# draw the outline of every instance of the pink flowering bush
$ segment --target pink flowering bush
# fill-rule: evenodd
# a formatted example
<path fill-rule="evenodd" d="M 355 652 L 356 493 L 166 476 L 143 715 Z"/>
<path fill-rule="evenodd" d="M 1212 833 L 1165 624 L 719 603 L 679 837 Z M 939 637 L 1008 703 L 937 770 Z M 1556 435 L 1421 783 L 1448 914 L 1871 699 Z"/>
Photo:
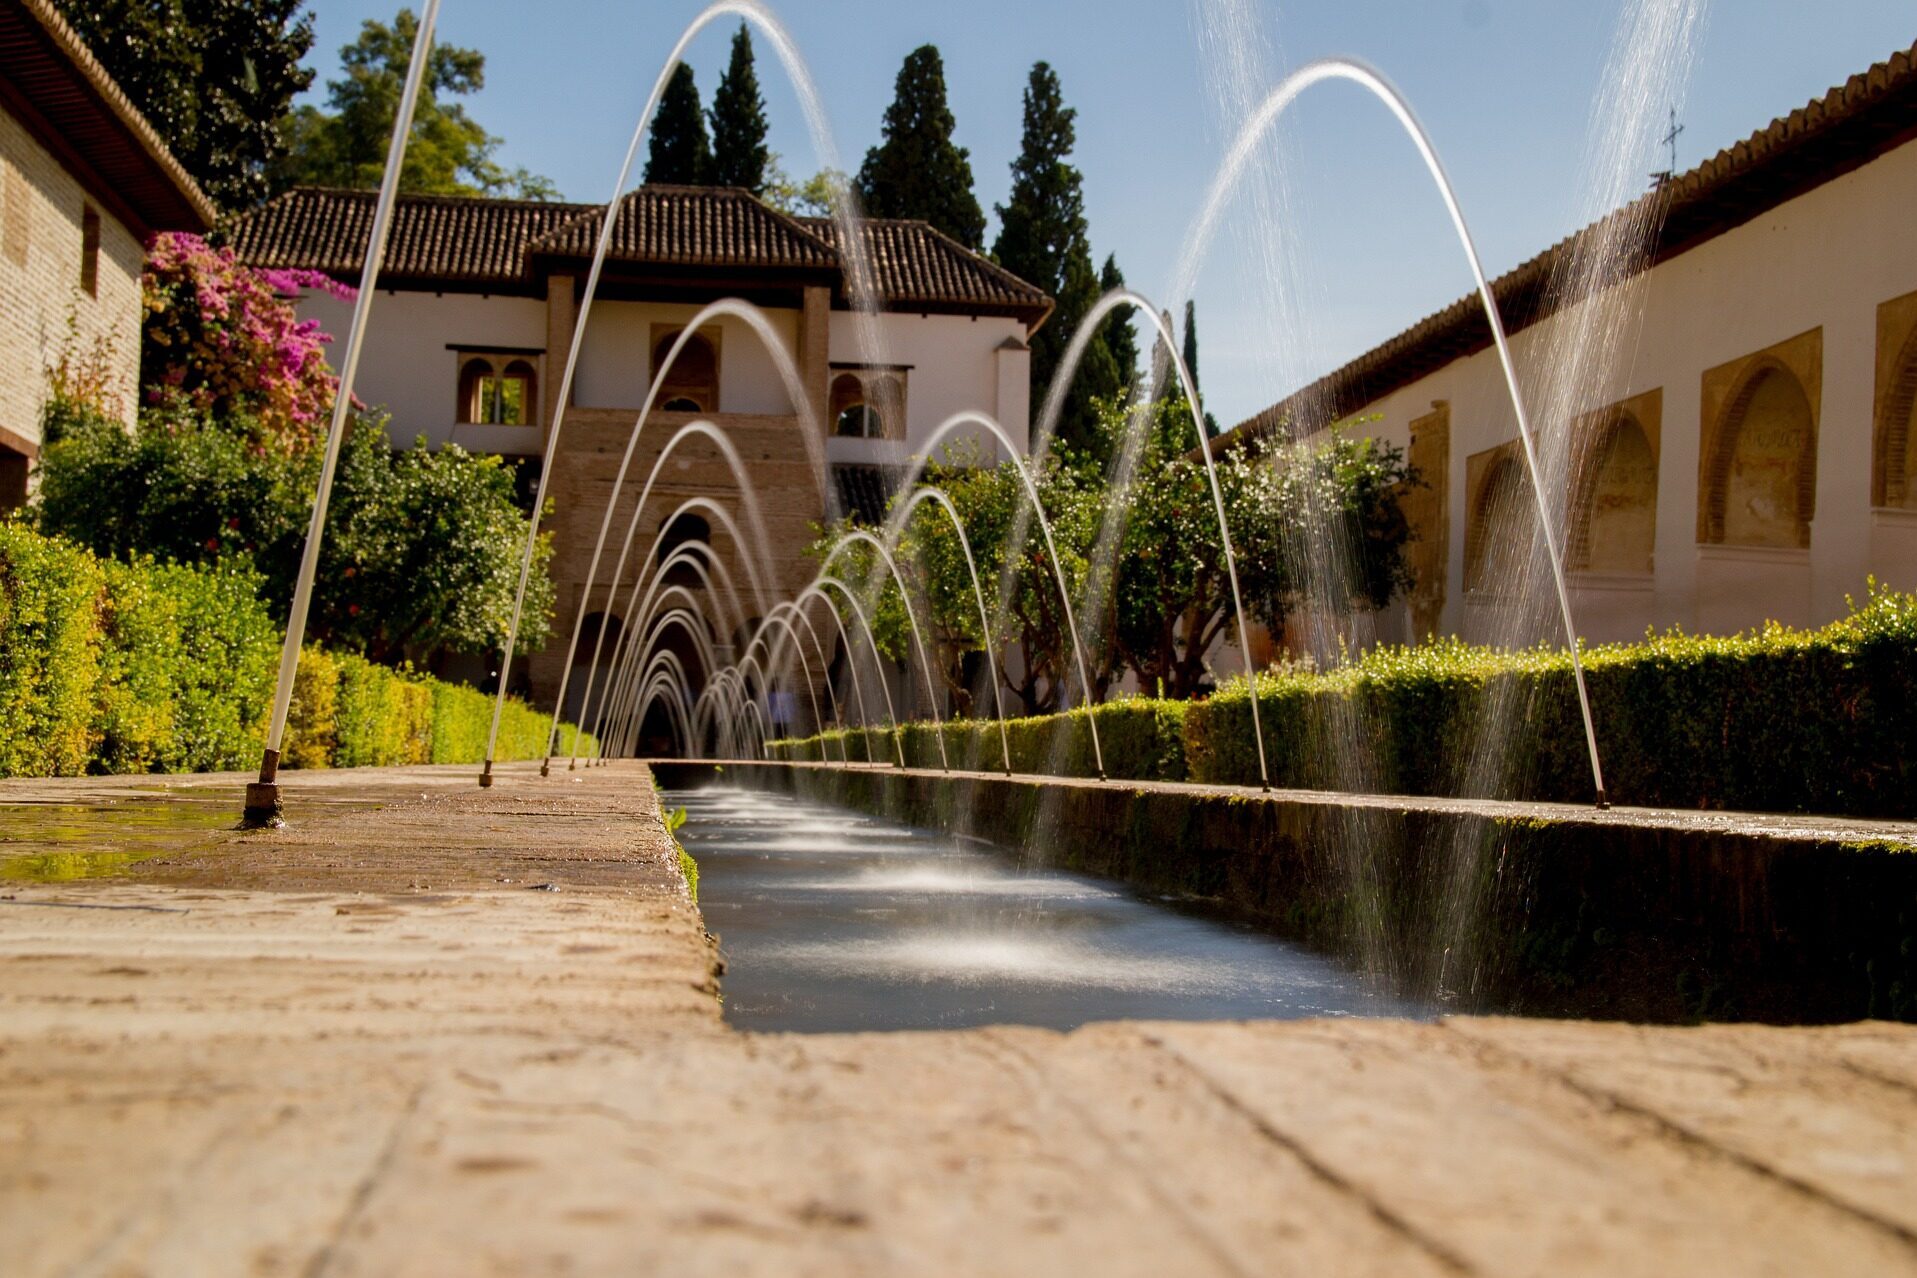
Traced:
<path fill-rule="evenodd" d="M 141 379 L 143 401 L 151 407 L 183 407 L 220 417 L 254 422 L 252 443 L 257 449 L 288 454 L 300 452 L 323 436 L 338 381 L 325 361 L 324 348 L 331 339 L 313 320 L 298 320 L 288 297 L 302 289 L 319 289 L 348 300 L 356 291 L 317 271 L 256 269 L 240 263 L 230 249 L 212 247 L 196 235 L 162 232 L 150 244 L 142 280 L 144 312 Z"/>

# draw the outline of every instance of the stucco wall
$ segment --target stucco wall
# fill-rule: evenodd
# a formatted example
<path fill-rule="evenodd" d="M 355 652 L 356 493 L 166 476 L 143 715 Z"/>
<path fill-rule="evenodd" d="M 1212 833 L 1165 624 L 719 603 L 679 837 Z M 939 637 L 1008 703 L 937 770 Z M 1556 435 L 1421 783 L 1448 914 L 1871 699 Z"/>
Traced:
<path fill-rule="evenodd" d="M 1008 339 L 1022 346 L 1025 326 L 1016 319 L 940 315 L 884 314 L 876 322 L 880 351 L 863 350 L 857 319 L 851 313 L 835 311 L 830 319 L 829 361 L 846 363 L 881 362 L 908 366 L 905 447 L 888 450 L 890 454 L 917 453 L 944 420 L 962 410 L 979 410 L 994 416 L 1023 451 L 1028 438 L 1029 355 L 1020 352 L 1002 356 L 998 350 Z M 835 441 L 834 457 L 861 451 L 844 447 L 862 441 Z M 1001 366 L 1024 376 L 1008 376 L 1009 392 L 1002 393 Z M 1002 448 L 984 456 L 985 461 L 1004 457 Z"/>
<path fill-rule="evenodd" d="M 393 440 L 404 445 L 423 433 L 434 446 L 454 441 L 479 451 L 538 452 L 541 440 L 537 428 L 483 427 L 457 430 L 458 355 L 448 344 L 481 349 L 492 347 L 539 349 L 546 345 L 546 304 L 543 299 L 452 293 L 441 294 L 380 290 L 374 301 L 354 388 L 362 402 L 390 410 Z M 316 319 L 336 343 L 329 355 L 337 366 L 349 330 L 353 304 L 321 293 L 304 296 L 297 306 L 300 317 Z"/>
<path fill-rule="evenodd" d="M 87 195 L 78 181 L 11 115 L 0 109 L 0 429 L 37 444 L 49 369 L 72 342 L 75 354 L 90 355 L 98 342 L 109 342 L 109 407 L 131 421 L 137 392 L 142 246 L 128 228 Z M 101 216 L 101 237 L 96 294 L 91 297 L 81 289 L 83 209 L 91 204 Z M 69 316 L 76 325 L 70 338 Z"/>
<path fill-rule="evenodd" d="M 1846 594 L 1861 594 L 1868 573 L 1905 588 L 1917 588 L 1917 526 L 1901 512 L 1873 512 L 1870 501 L 1877 311 L 1879 304 L 1917 289 L 1917 240 L 1911 214 L 1917 207 L 1917 145 L 1907 145 L 1658 266 L 1640 281 L 1643 315 L 1607 385 L 1589 389 L 1574 416 L 1651 390 L 1663 391 L 1653 576 L 1641 588 L 1612 579 L 1585 581 L 1577 596 L 1581 632 L 1597 640 L 1636 637 L 1648 625 L 1734 629 L 1771 618 L 1816 625 L 1844 612 Z M 1698 545 L 1699 460 L 1705 372 L 1812 330 L 1822 330 L 1814 517 L 1808 552 L 1794 556 Z M 1469 519 L 1466 459 L 1516 437 L 1515 422 L 1493 351 L 1486 349 L 1360 409 L 1383 420 L 1365 428 L 1405 444 L 1411 421 L 1431 412 L 1434 401 L 1449 401 L 1448 575 L 1442 627 L 1471 633 L 1485 628 L 1484 611 L 1462 588 Z M 1571 311 L 1514 335 L 1514 355 L 1521 374 L 1533 374 L 1556 329 L 1578 319 Z M 1562 429 L 1562 423 L 1539 422 L 1540 430 Z"/>

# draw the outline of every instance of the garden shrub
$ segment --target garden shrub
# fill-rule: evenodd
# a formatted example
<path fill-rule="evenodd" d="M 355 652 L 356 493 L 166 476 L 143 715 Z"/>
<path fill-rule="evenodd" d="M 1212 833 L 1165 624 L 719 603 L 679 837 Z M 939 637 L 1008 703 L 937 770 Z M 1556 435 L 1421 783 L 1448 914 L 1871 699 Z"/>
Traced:
<path fill-rule="evenodd" d="M 15 521 L 0 523 L 0 777 L 246 768 L 257 760 L 270 710 L 281 638 L 251 570 L 157 562 L 151 559 L 107 560 Z M 475 690 L 309 646 L 300 654 L 280 763 L 288 768 L 439 762 L 480 762 L 494 699 Z M 498 759 L 541 757 L 551 717 L 509 698 L 502 716 Z M 561 747 L 570 751 L 575 728 L 562 724 Z"/>
<path fill-rule="evenodd" d="M 338 656 L 340 675 L 337 718 L 337 747 L 333 764 L 339 767 L 404 765 L 427 762 L 431 757 L 431 690 L 400 673 L 349 653 Z"/>
<path fill-rule="evenodd" d="M 104 581 L 99 564 L 85 552 L 61 542 L 40 538 L 17 522 L 0 522 L 0 775 L 71 775 L 83 770 L 92 746 L 102 640 L 98 616 Z"/>
<path fill-rule="evenodd" d="M 1813 632 L 1772 625 L 1728 638 L 1657 633 L 1638 643 L 1594 646 L 1583 656 L 1609 796 L 1615 802 L 1641 805 L 1907 817 L 1917 812 L 1917 596 L 1872 587 L 1849 615 Z M 1382 646 L 1328 671 L 1296 666 L 1266 671 L 1255 679 L 1268 766 L 1273 785 L 1432 795 L 1471 793 L 1573 802 L 1591 799 L 1591 777 L 1568 653 L 1556 650 L 1497 651 L 1446 638 L 1409 646 Z M 1259 776 L 1248 685 L 1239 677 L 1203 701 L 1120 700 L 1096 710 L 1109 776 L 1255 785 Z M 1015 771 L 1089 775 L 1089 739 L 1075 710 L 1060 764 L 1050 758 L 1059 715 L 1008 722 Z M 996 728 L 989 719 L 945 725 L 952 766 L 997 767 Z M 842 739 L 856 762 L 865 755 L 859 732 L 773 742 L 773 758 L 839 760 Z M 1506 724 L 1517 747 L 1503 753 L 1504 774 L 1472 773 L 1469 756 L 1494 724 Z M 909 764 L 939 766 L 932 727 L 921 723 L 901 727 Z M 874 732 L 874 757 L 890 760 L 888 739 Z"/>
<path fill-rule="evenodd" d="M 208 571 L 142 559 L 131 563 L 105 562 L 104 635 L 97 742 L 90 767 L 107 772 L 198 771 L 240 768 L 255 762 L 260 742 L 259 726 L 270 707 L 279 634 L 258 594 L 258 577 L 249 571 Z"/>

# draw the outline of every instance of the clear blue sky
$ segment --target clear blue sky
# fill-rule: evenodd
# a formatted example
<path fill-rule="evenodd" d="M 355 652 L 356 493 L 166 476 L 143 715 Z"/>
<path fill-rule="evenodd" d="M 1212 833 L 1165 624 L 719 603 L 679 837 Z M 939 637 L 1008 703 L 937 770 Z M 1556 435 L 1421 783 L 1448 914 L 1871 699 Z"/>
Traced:
<path fill-rule="evenodd" d="M 1095 255 L 1115 252 L 1132 285 L 1155 297 L 1169 286 L 1178 246 L 1226 142 L 1201 52 L 1200 21 L 1211 0 L 792 0 L 776 7 L 810 65 L 848 168 L 874 143 L 901 58 L 920 43 L 935 42 L 944 54 L 951 102 L 987 215 L 1006 195 L 1020 128 L 1020 90 L 1034 60 L 1051 61 L 1077 114 L 1078 149 Z M 1621 4 L 1587 0 L 1238 0 L 1258 27 L 1272 77 L 1313 57 L 1353 54 L 1381 67 L 1409 97 L 1442 152 L 1491 272 L 1506 270 L 1576 227 L 1585 198 L 1579 167 Z M 1310 93 L 1284 123 L 1295 277 L 1283 285 L 1304 300 L 1308 320 L 1285 333 L 1286 355 L 1274 355 L 1272 283 L 1224 236 L 1196 286 L 1206 398 L 1221 422 L 1231 423 L 1469 291 L 1469 277 L 1414 154 L 1382 110 L 1349 87 L 1328 86 Z M 443 0 L 441 39 L 485 52 L 487 87 L 467 104 L 478 121 L 505 140 L 498 158 L 552 177 L 568 199 L 603 200 L 661 59 L 700 5 L 690 0 Z M 1682 170 L 1917 40 L 1917 8 L 1906 0 L 1708 0 L 1681 111 L 1678 167 Z M 784 167 L 801 176 L 818 167 L 797 103 L 763 41 L 759 69 Z M 362 20 L 395 12 L 380 0 L 316 0 L 315 97 Z M 730 23 L 703 34 L 690 58 L 707 101 L 725 60 Z M 1254 210 L 1241 202 L 1232 214 L 1242 235 Z M 1664 167 L 1655 153 L 1640 168 Z"/>

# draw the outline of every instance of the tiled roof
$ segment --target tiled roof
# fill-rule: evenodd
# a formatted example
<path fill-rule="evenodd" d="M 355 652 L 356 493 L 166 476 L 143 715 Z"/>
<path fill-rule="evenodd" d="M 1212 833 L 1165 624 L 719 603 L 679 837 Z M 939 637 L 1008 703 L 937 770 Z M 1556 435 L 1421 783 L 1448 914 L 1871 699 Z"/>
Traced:
<path fill-rule="evenodd" d="M 922 220 L 866 219 L 861 221 L 862 241 L 875 277 L 874 285 L 887 303 L 936 309 L 995 310 L 1031 317 L 1027 323 L 1035 326 L 1052 308 L 1052 300 L 1039 289 L 978 254 L 971 252 Z M 836 248 L 840 240 L 837 224 L 828 218 L 802 218 L 803 223 Z"/>
<path fill-rule="evenodd" d="M 837 268 L 837 252 L 796 220 L 767 206 L 743 189 L 648 185 L 624 197 L 608 251 L 609 260 L 682 265 L 756 266 L 778 268 Z M 591 259 L 601 227 L 601 205 L 591 207 L 540 238 L 530 249 L 537 254 Z"/>
<path fill-rule="evenodd" d="M 532 291 L 540 264 L 591 259 L 605 206 L 443 196 L 402 196 L 397 203 L 383 271 L 391 281 Z M 789 217 L 739 189 L 644 186 L 622 199 L 607 259 L 615 264 L 838 273 L 843 269 L 836 226 L 828 219 Z M 867 220 L 863 237 L 883 303 L 895 309 L 1012 315 L 1035 327 L 1050 312 L 1052 302 L 1043 292 L 918 221 Z M 258 266 L 318 269 L 350 281 L 359 272 L 377 197 L 374 192 L 299 187 L 234 221 L 231 241 L 242 259 Z"/>
<path fill-rule="evenodd" d="M 54 135 L 93 173 L 96 196 L 115 206 L 115 213 L 131 223 L 136 232 L 163 230 L 204 231 L 218 214 L 199 187 L 74 31 L 47 0 L 0 0 L 0 104 L 35 131 Z"/>
<path fill-rule="evenodd" d="M 526 250 L 535 240 L 583 217 L 596 218 L 598 205 L 443 196 L 402 195 L 396 203 L 382 273 L 399 279 L 438 280 L 455 283 L 520 283 L 525 275 Z M 377 200 L 376 191 L 298 187 L 235 220 L 230 230 L 232 245 L 241 259 L 257 267 L 316 269 L 354 282 L 361 269 Z"/>
<path fill-rule="evenodd" d="M 1912 46 L 1811 102 L 1556 244 L 1492 282 L 1492 290 L 1509 334 L 1551 316 L 1566 299 L 1553 296 L 1553 276 L 1618 218 L 1642 218 L 1651 229 L 1648 250 L 1635 268 L 1644 271 L 1738 226 L 1909 141 L 1917 134 L 1917 46 Z M 1212 442 L 1215 450 L 1232 442 L 1277 433 L 1296 435 L 1312 432 L 1491 344 L 1490 329 L 1474 292 L 1243 422 Z"/>

